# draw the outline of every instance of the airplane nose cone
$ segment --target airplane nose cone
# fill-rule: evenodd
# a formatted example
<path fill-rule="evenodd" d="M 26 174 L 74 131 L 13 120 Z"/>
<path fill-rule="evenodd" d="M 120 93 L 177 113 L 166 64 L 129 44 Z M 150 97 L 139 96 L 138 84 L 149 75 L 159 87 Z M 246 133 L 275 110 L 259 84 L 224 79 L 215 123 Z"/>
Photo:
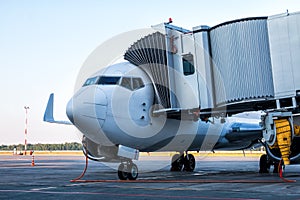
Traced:
<path fill-rule="evenodd" d="M 76 94 L 71 98 L 67 104 L 66 109 L 66 114 L 69 119 L 73 124 L 74 125 L 79 127 L 86 126 L 83 124 L 87 124 L 89 123 L 85 121 L 93 121 L 94 118 L 98 122 L 101 128 L 104 123 L 106 118 L 107 108 L 107 104 L 108 104 L 106 95 L 104 91 L 102 89 L 98 88 L 87 88 Z"/>
<path fill-rule="evenodd" d="M 66 112 L 67 116 L 72 123 L 74 124 L 73 108 L 73 99 L 74 98 L 70 99 L 68 103 L 67 102 Z"/>
<path fill-rule="evenodd" d="M 68 103 L 66 109 L 66 113 L 69 119 L 77 129 L 79 129 L 86 137 L 95 142 L 99 144 L 107 144 L 111 145 L 112 144 L 106 135 L 102 128 L 106 120 L 107 108 L 108 103 L 107 98 L 105 91 L 99 87 L 95 86 L 88 87 L 84 87 L 77 92 Z"/>

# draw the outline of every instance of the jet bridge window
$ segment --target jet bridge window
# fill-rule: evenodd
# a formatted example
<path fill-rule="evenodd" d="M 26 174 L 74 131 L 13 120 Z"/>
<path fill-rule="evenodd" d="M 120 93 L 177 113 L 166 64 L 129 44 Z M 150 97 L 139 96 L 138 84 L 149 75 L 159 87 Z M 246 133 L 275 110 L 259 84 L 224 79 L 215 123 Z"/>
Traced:
<path fill-rule="evenodd" d="M 136 90 L 141 88 L 144 87 L 144 84 L 141 78 L 124 77 L 123 77 L 121 81 L 121 86 L 126 88 L 130 90 Z"/>
<path fill-rule="evenodd" d="M 183 55 L 182 62 L 183 60 L 182 64 L 183 62 L 183 72 L 185 76 L 186 74 L 186 76 L 194 74 L 195 70 L 194 66 L 193 55 L 191 54 L 186 54 L 188 55 Z"/>
<path fill-rule="evenodd" d="M 91 77 L 93 78 L 88 78 L 84 84 L 83 87 L 86 86 L 96 84 L 96 83 L 98 79 L 98 77 Z"/>
<path fill-rule="evenodd" d="M 103 85 L 116 85 L 118 84 L 121 77 L 113 77 L 105 76 L 101 76 L 99 79 L 98 84 Z"/>

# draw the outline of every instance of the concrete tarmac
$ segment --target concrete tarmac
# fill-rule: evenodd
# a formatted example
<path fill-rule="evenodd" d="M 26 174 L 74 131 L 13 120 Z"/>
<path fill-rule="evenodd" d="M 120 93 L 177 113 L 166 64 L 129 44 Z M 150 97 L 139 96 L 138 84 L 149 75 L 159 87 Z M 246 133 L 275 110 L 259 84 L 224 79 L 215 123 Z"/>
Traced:
<path fill-rule="evenodd" d="M 116 170 L 119 164 L 106 164 L 93 161 L 88 161 L 88 168 L 84 177 L 79 182 L 69 182 L 81 174 L 85 166 L 85 158 L 81 156 L 35 156 L 34 163 L 35 166 L 31 166 L 32 162 L 32 156 L 0 156 L 0 199 L 211 199 L 215 200 L 224 199 L 242 200 L 247 199 L 300 199 L 300 165 L 286 166 L 284 176 L 286 179 L 296 181 L 289 183 L 282 181 L 277 174 L 258 174 L 258 158 L 232 157 L 198 157 L 195 172 L 170 172 L 170 156 L 150 157 L 142 157 L 139 161 L 135 162 L 139 167 L 140 173 L 137 181 L 118 181 Z"/>

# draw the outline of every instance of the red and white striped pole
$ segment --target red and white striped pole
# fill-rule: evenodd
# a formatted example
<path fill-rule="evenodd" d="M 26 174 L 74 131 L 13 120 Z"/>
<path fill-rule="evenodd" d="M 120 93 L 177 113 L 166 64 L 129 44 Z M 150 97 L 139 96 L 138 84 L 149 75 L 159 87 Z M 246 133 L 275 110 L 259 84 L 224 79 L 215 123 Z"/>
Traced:
<path fill-rule="evenodd" d="M 26 156 L 27 146 L 27 133 L 28 121 L 28 117 L 27 116 L 29 107 L 28 106 L 24 106 L 25 112 L 26 112 L 25 127 L 25 140 L 24 153 Z"/>

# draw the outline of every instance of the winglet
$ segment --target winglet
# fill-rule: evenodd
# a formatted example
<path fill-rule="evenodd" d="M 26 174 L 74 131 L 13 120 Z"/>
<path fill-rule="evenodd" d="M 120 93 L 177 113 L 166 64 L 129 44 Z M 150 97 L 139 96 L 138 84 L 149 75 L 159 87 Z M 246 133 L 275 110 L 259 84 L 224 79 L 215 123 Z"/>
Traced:
<path fill-rule="evenodd" d="M 64 124 L 68 125 L 72 125 L 72 123 L 68 121 L 58 121 L 54 120 L 53 113 L 54 98 L 54 94 L 52 92 L 49 97 L 49 98 L 46 109 L 44 114 L 43 121 L 51 123 Z"/>

